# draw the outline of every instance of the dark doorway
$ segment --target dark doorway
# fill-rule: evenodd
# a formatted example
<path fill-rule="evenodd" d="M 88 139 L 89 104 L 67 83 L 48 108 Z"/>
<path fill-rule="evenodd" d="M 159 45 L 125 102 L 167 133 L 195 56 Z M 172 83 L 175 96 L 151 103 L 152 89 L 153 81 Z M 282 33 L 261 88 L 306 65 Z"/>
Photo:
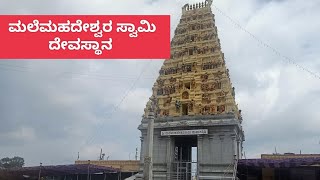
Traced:
<path fill-rule="evenodd" d="M 182 104 L 182 115 L 188 115 L 188 105 L 186 104 Z"/>
<path fill-rule="evenodd" d="M 197 153 L 197 142 L 197 136 L 177 136 L 179 137 L 175 137 L 175 158 L 173 167 L 173 175 L 172 179 L 175 180 L 192 180 L 192 177 L 196 175 L 197 165 L 196 159 Z"/>

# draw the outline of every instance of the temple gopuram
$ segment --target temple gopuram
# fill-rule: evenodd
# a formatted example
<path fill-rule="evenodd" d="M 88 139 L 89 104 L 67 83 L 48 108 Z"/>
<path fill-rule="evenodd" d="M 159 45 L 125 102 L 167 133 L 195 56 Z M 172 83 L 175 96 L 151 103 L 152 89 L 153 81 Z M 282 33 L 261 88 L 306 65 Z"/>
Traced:
<path fill-rule="evenodd" d="M 228 179 L 236 176 L 237 160 L 242 158 L 242 144 L 244 140 L 244 135 L 241 124 L 242 116 L 235 99 L 236 94 L 231 82 L 229 71 L 226 66 L 224 55 L 222 51 L 214 16 L 211 8 L 212 0 L 208 0 L 204 2 L 193 4 L 187 4 L 182 7 L 182 15 L 171 43 L 171 58 L 165 61 L 159 72 L 159 76 L 153 86 L 152 95 L 146 106 L 139 129 L 141 133 L 140 173 L 136 179 L 170 180 L 175 179 L 183 180 L 200 179 Z"/>

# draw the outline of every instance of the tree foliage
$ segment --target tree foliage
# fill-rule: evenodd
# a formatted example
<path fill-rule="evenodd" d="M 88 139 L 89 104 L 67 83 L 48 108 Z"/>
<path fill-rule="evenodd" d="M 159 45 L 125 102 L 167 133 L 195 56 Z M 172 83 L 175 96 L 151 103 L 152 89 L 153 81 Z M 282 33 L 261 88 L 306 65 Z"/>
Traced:
<path fill-rule="evenodd" d="M 1 159 L 0 162 L 0 167 L 4 168 L 8 169 L 6 168 L 10 168 L 23 167 L 24 165 L 24 159 L 20 157 L 16 156 L 12 158 L 6 157 Z"/>

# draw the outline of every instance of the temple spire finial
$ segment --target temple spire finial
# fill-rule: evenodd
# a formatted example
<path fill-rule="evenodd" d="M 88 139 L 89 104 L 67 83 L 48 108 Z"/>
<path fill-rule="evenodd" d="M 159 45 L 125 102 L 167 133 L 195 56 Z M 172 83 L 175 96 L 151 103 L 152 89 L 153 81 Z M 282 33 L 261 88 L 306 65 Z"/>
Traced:
<path fill-rule="evenodd" d="M 213 1 L 214 0 L 205 0 L 204 2 L 200 2 L 193 4 L 185 4 L 182 8 L 182 12 L 185 13 L 183 12 L 194 10 L 203 8 L 208 7 L 210 7 L 212 5 Z"/>

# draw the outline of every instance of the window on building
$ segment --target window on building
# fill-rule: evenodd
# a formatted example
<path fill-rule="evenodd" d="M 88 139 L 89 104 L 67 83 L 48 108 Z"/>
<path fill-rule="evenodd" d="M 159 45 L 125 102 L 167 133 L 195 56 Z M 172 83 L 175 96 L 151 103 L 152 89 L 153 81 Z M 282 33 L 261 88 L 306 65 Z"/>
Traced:
<path fill-rule="evenodd" d="M 187 83 L 185 83 L 185 88 L 190 90 L 191 88 L 191 83 L 189 82 Z"/>
<path fill-rule="evenodd" d="M 195 38 L 194 36 L 191 36 L 191 41 L 194 42 Z"/>
<path fill-rule="evenodd" d="M 189 55 L 193 55 L 193 49 L 189 49 Z"/>

